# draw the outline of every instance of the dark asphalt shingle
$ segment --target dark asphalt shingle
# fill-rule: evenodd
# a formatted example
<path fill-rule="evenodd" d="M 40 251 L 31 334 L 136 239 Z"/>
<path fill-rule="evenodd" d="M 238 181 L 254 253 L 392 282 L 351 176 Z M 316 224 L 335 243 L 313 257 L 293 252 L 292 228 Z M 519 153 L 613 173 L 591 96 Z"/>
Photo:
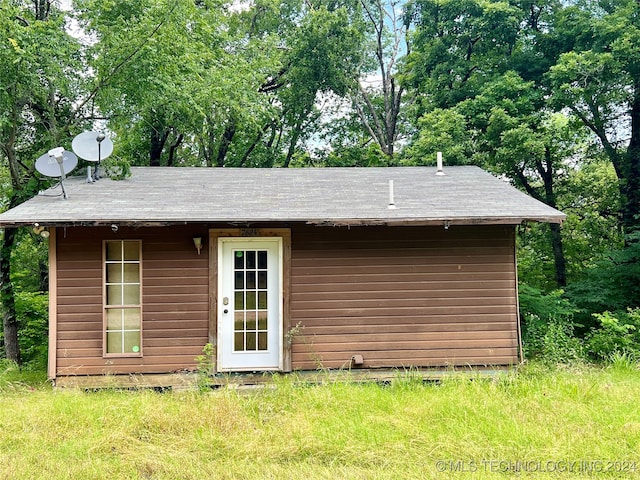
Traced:
<path fill-rule="evenodd" d="M 43 225 L 161 222 L 244 222 L 295 221 L 336 224 L 385 224 L 480 223 L 518 224 L 525 220 L 559 223 L 565 218 L 564 214 L 528 196 L 477 167 L 445 167 L 446 176 L 437 176 L 435 167 L 264 169 L 133 167 L 131 178 L 121 181 L 105 179 L 89 185 L 80 177 L 68 178 L 65 184 L 69 199 L 40 195 L 0 215 L 0 226 L 27 225 L 37 222 Z M 393 180 L 396 209 L 389 209 L 389 180 Z M 59 186 L 46 194 L 61 192 Z"/>

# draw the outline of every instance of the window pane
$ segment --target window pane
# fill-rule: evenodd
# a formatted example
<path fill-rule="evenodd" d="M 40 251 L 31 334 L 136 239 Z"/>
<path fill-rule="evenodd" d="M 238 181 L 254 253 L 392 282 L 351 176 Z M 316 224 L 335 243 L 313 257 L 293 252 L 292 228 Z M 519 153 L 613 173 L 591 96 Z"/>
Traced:
<path fill-rule="evenodd" d="M 255 269 L 256 267 L 256 252 L 254 251 L 247 251 L 246 254 L 246 268 L 249 269 Z"/>
<path fill-rule="evenodd" d="M 122 285 L 107 285 L 106 289 L 107 291 L 107 305 L 122 305 Z"/>
<path fill-rule="evenodd" d="M 258 268 L 261 269 L 267 269 L 267 251 L 259 251 L 258 254 Z"/>
<path fill-rule="evenodd" d="M 265 311 L 259 311 L 258 314 L 258 330 L 262 331 L 266 331 L 267 329 L 267 312 Z"/>
<path fill-rule="evenodd" d="M 140 304 L 140 287 L 137 283 L 132 285 L 123 285 L 124 300 L 123 305 L 136 305 Z"/>
<path fill-rule="evenodd" d="M 109 261 L 118 261 L 122 260 L 122 245 L 120 241 L 110 241 L 106 243 L 106 259 Z"/>
<path fill-rule="evenodd" d="M 242 290 L 244 287 L 244 276 L 243 272 L 239 271 L 241 272 L 235 272 L 235 279 L 234 288 L 237 290 Z"/>
<path fill-rule="evenodd" d="M 234 336 L 234 351 L 244 351 L 244 334 L 241 332 L 236 332 Z"/>
<path fill-rule="evenodd" d="M 246 350 L 250 351 L 252 350 L 256 350 L 256 333 L 254 332 L 247 332 L 246 335 Z"/>
<path fill-rule="evenodd" d="M 256 328 L 256 312 L 246 312 L 246 329 L 249 330 L 255 330 Z"/>
<path fill-rule="evenodd" d="M 267 309 L 267 292 L 265 291 L 259 291 L 258 294 L 258 304 L 257 308 L 262 310 L 263 309 Z"/>
<path fill-rule="evenodd" d="M 246 294 L 246 303 L 247 301 L 246 309 L 249 310 L 254 310 L 256 307 L 256 292 L 254 291 L 247 291 Z"/>
<path fill-rule="evenodd" d="M 234 331 L 243 331 L 245 327 L 244 324 L 244 312 L 236 312 L 235 315 Z"/>
<path fill-rule="evenodd" d="M 138 241 L 124 241 L 124 260 L 127 261 L 135 260 L 139 260 L 140 254 L 140 245 Z"/>
<path fill-rule="evenodd" d="M 242 291 L 236 291 L 235 294 L 234 308 L 238 310 L 244 310 L 245 306 L 244 305 L 244 295 Z"/>
<path fill-rule="evenodd" d="M 265 271 L 262 271 L 258 272 L 258 288 L 262 289 L 266 289 L 267 287 L 267 272 Z"/>
<path fill-rule="evenodd" d="M 141 325 L 141 317 L 139 308 L 130 308 L 128 309 L 122 309 L 123 313 L 124 329 L 127 330 L 139 330 Z"/>
<path fill-rule="evenodd" d="M 140 266 L 137 262 L 132 264 L 124 264 L 124 283 L 137 283 L 140 281 L 139 274 L 140 270 Z"/>
<path fill-rule="evenodd" d="M 140 353 L 140 331 L 128 331 L 124 333 L 124 353 Z"/>
<path fill-rule="evenodd" d="M 117 263 L 115 264 L 106 264 L 106 283 L 118 283 L 122 282 L 122 263 Z"/>
<path fill-rule="evenodd" d="M 256 272 L 254 271 L 247 271 L 246 274 L 246 288 L 249 289 L 255 289 L 256 287 Z"/>
<path fill-rule="evenodd" d="M 107 332 L 106 337 L 107 335 L 107 353 L 123 353 L 122 340 L 122 332 Z"/>
<path fill-rule="evenodd" d="M 262 333 L 258 333 L 258 350 L 264 351 L 267 350 L 267 333 L 265 332 L 260 332 Z"/>
<path fill-rule="evenodd" d="M 236 251 L 235 254 L 234 261 L 234 265 L 235 269 L 243 269 L 244 267 L 244 252 L 242 251 Z"/>
<path fill-rule="evenodd" d="M 123 309 L 107 309 L 107 330 L 122 330 L 123 315 L 122 317 Z"/>

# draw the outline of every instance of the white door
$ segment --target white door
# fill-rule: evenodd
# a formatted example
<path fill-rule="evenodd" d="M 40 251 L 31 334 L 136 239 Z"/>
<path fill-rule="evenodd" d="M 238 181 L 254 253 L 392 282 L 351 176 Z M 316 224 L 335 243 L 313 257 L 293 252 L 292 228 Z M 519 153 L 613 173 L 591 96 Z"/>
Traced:
<path fill-rule="evenodd" d="M 277 237 L 261 238 L 218 238 L 218 371 L 253 371 L 282 369 L 282 239 Z"/>

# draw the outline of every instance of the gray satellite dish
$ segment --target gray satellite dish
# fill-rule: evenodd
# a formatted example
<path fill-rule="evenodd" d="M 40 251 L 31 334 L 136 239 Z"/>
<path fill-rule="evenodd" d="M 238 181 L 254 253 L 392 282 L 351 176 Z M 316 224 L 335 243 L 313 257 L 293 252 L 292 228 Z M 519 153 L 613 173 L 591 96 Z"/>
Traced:
<path fill-rule="evenodd" d="M 101 161 L 109 157 L 113 152 L 113 144 L 111 140 L 102 133 L 90 131 L 81 133 L 74 138 L 72 142 L 72 149 L 79 157 L 85 160 L 98 163 L 94 170 L 93 176 L 90 180 L 99 180 L 98 170 Z"/>
<path fill-rule="evenodd" d="M 84 132 L 76 136 L 72 142 L 72 148 L 77 156 L 87 161 L 98 162 L 107 158 L 113 153 L 113 144 L 111 140 L 103 134 L 96 132 L 91 131 L 87 132 Z"/>
<path fill-rule="evenodd" d="M 64 181 L 66 174 L 72 171 L 76 166 L 78 162 L 78 158 L 73 152 L 65 151 L 63 147 L 57 147 L 42 155 L 36 160 L 35 165 L 36 170 L 42 174 L 49 177 L 59 177 L 64 198 L 67 199 L 66 192 L 64 186 Z"/>

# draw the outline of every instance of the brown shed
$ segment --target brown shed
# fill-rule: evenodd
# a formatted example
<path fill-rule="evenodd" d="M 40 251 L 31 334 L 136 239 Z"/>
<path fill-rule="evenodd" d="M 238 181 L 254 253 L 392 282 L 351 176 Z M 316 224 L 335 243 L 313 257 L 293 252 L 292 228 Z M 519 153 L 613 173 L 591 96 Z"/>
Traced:
<path fill-rule="evenodd" d="M 50 196 L 55 190 L 46 192 L 0 215 L 0 227 L 39 226 L 48 228 L 50 247 L 50 309 L 49 376 L 61 383 L 75 376 L 113 374 L 169 374 L 194 370 L 207 342 L 215 347 L 215 372 L 250 372 L 353 368 L 380 369 L 456 366 L 510 366 L 520 361 L 515 243 L 515 227 L 527 221 L 560 223 L 565 216 L 476 167 L 448 167 L 442 176 L 430 167 L 376 168 L 270 169 L 138 168 L 127 181 L 103 180 L 89 185 L 79 178 L 66 180 L 67 200 Z"/>

